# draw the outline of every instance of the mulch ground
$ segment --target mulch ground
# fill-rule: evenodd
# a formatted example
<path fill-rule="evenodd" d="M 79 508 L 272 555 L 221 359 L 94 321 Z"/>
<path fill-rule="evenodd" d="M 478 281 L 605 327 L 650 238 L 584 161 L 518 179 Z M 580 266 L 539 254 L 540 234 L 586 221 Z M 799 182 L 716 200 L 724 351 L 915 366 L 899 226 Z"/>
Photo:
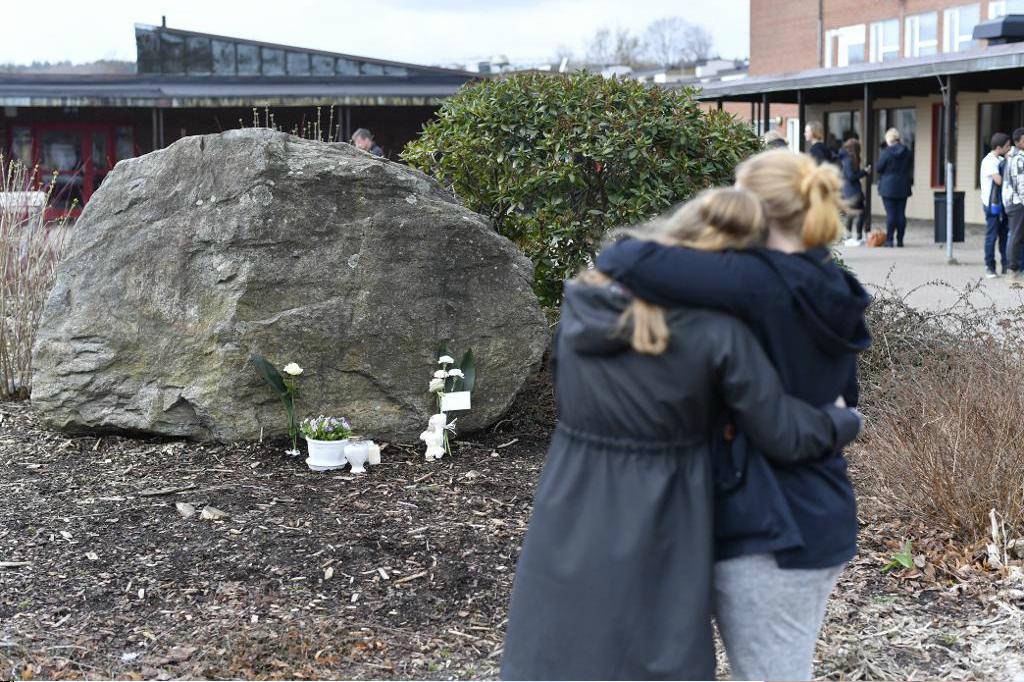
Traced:
<path fill-rule="evenodd" d="M 538 379 L 508 418 L 490 432 L 459 440 L 455 454 L 437 463 L 425 463 L 419 448 L 392 444 L 383 451 L 383 463 L 363 475 L 310 472 L 301 459 L 285 456 L 283 443 L 216 445 L 109 437 L 71 437 L 45 429 L 25 403 L 0 406 L 0 680 L 40 678 L 375 678 L 495 678 L 514 567 L 552 422 L 550 389 Z M 1024 671 L 1023 592 L 1010 579 L 982 570 L 952 579 L 919 570 L 882 573 L 894 545 L 912 530 L 868 503 L 863 512 L 862 552 L 841 579 L 819 650 L 818 674 L 836 679 L 1011 677 Z M 191 505 L 197 513 L 186 518 L 178 505 Z"/>

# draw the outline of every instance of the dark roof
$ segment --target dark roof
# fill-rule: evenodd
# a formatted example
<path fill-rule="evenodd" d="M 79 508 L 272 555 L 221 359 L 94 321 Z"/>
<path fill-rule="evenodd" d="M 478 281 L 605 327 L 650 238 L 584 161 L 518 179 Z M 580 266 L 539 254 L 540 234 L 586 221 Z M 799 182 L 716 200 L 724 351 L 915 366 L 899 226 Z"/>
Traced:
<path fill-rule="evenodd" d="M 309 77 L 260 77 L 256 78 L 184 77 L 141 75 L 117 76 L 83 75 L 52 76 L 48 75 L 0 76 L 0 106 L 49 106 L 194 107 L 346 105 L 436 105 L 454 94 L 468 79 L 462 78 L 426 77 L 404 78 L 369 77 L 324 79 Z"/>
<path fill-rule="evenodd" d="M 409 75 L 443 75 L 467 79 L 478 75 L 467 71 L 393 61 L 232 37 L 136 23 L 135 28 L 139 73 L 156 74 L 191 75 L 190 67 L 197 65 L 203 67 L 197 75 L 246 75 L 237 73 L 218 73 L 216 61 L 211 53 L 211 43 L 215 41 L 225 47 L 239 46 L 262 49 L 291 56 L 313 56 L 335 60 L 348 66 L 376 66 L 371 75 L 384 75 L 402 77 Z M 200 63 L 189 59 L 193 46 L 205 52 L 206 64 Z M 166 68 L 171 57 L 170 51 L 174 53 L 175 68 Z M 286 75 L 310 76 L 308 61 L 305 72 Z M 151 55 L 146 51 L 151 48 L 155 50 Z"/>
<path fill-rule="evenodd" d="M 462 85 L 480 76 L 470 72 L 334 53 L 154 26 L 136 25 L 139 73 L 126 75 L 66 74 L 22 74 L 0 75 L 0 106 L 30 106 L 213 107 L 341 105 L 436 105 L 456 93 Z"/>
<path fill-rule="evenodd" d="M 841 68 L 815 69 L 786 74 L 752 77 L 704 85 L 698 97 L 703 100 L 756 101 L 767 93 L 771 102 L 797 102 L 797 91 L 803 92 L 805 102 L 826 101 L 861 98 L 864 84 L 871 84 L 875 97 L 918 96 L 940 92 L 938 76 L 959 76 L 956 87 L 962 90 L 1021 89 L 1024 85 L 1024 43 L 1011 43 L 925 57 L 878 63 L 865 63 Z"/>

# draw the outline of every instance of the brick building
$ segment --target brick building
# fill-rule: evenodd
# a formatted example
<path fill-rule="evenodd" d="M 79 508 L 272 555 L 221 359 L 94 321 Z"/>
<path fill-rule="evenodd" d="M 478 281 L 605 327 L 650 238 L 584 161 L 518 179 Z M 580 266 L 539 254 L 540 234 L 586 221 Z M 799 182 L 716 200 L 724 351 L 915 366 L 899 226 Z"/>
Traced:
<path fill-rule="evenodd" d="M 736 106 L 760 128 L 779 128 L 796 148 L 802 143 L 802 121 L 820 121 L 826 129 L 827 142 L 835 148 L 852 135 L 861 139 L 869 159 L 876 157 L 885 128 L 897 126 L 914 154 L 914 194 L 908 202 L 908 217 L 929 219 L 934 216 L 933 194 L 945 189 L 946 163 L 954 163 L 954 190 L 964 192 L 967 222 L 984 222 L 978 195 L 978 167 L 992 133 L 1024 126 L 1024 17 L 1014 16 L 1024 13 L 1024 0 L 980 0 L 976 2 L 929 0 L 750 0 L 750 77 L 745 80 L 706 86 L 701 97 L 734 110 Z M 881 214 L 880 201 L 873 204 L 875 214 Z"/>

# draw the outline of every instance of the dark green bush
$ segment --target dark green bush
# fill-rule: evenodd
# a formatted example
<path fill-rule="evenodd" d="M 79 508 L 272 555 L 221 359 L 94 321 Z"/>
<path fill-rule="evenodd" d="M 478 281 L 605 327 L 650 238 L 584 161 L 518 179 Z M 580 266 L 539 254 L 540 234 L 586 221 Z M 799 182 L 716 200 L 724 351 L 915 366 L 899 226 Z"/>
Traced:
<path fill-rule="evenodd" d="M 489 217 L 499 233 L 514 241 L 535 264 L 535 290 L 546 306 L 559 303 L 562 279 L 573 275 L 590 260 L 607 229 L 647 220 L 704 188 L 730 182 L 737 162 L 760 149 L 752 130 L 723 112 L 702 110 L 689 90 L 672 91 L 580 72 L 572 75 L 523 74 L 468 86 L 444 105 L 438 116 L 403 153 L 403 160 L 440 180 L 471 209 Z"/>

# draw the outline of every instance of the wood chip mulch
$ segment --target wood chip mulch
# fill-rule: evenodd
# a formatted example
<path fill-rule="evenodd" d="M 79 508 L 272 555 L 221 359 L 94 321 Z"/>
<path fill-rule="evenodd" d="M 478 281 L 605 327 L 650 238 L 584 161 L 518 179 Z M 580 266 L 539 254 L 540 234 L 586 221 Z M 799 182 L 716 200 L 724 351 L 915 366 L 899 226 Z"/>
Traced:
<path fill-rule="evenodd" d="M 0 404 L 0 679 L 342 678 L 457 679 L 496 677 L 512 575 L 553 420 L 551 389 L 539 378 L 493 431 L 457 439 L 456 453 L 437 463 L 425 463 L 420 447 L 391 444 L 383 452 L 383 463 L 362 475 L 309 472 L 302 459 L 285 456 L 283 443 L 219 445 L 116 437 L 71 437 L 44 428 L 26 403 Z M 981 571 L 969 579 L 880 572 L 905 526 L 866 504 L 861 555 L 845 573 L 832 603 L 819 651 L 818 675 L 839 679 L 1011 677 L 1024 671 L 1021 606 L 1012 579 Z"/>

